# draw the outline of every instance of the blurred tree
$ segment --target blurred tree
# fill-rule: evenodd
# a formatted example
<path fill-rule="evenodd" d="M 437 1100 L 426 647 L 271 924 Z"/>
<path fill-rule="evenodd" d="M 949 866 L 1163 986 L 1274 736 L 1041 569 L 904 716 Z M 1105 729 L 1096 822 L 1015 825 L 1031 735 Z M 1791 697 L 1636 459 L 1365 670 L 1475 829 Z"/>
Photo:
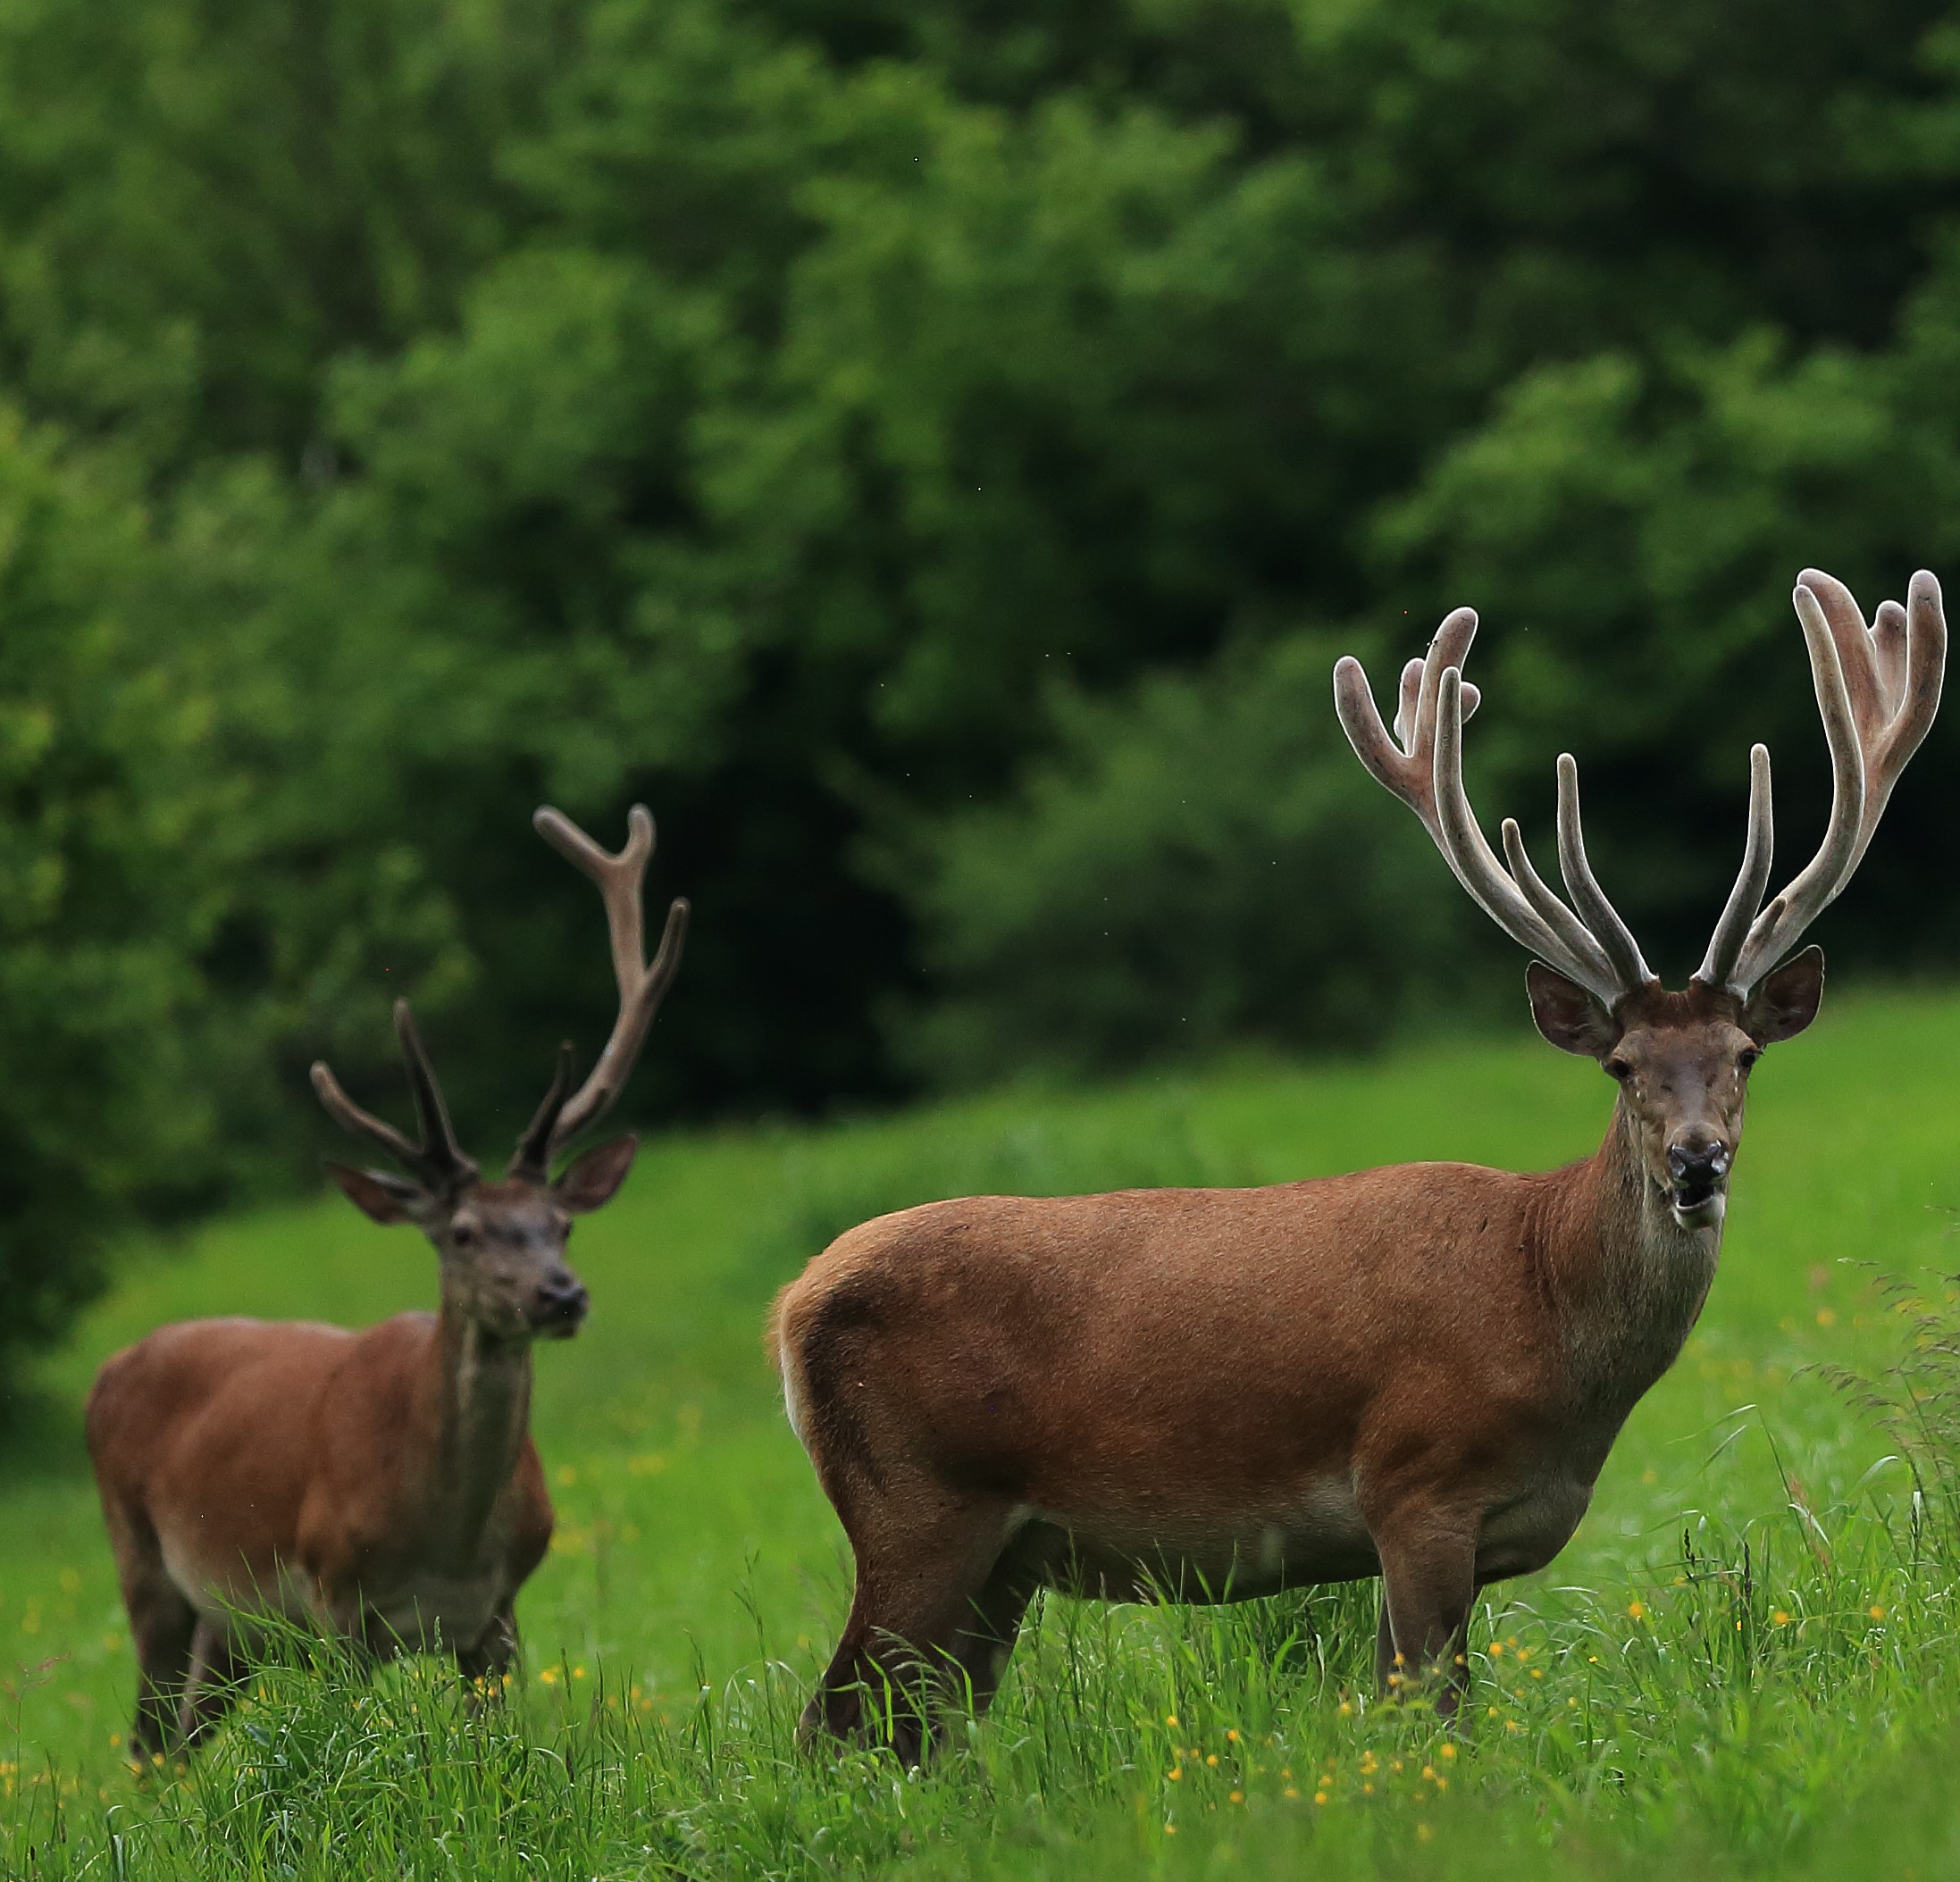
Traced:
<path fill-rule="evenodd" d="M 1798 565 L 1822 561 L 1874 597 L 1947 552 L 1960 422 L 1953 186 L 1960 175 L 1960 13 L 1950 0 L 1857 0 L 1835 10 L 1562 0 L 1106 0 L 1063 11 L 1013 0 L 114 0 L 93 10 L 0 0 L 0 389 L 65 519 L 57 533 L 137 650 L 113 671 L 201 699 L 204 727 L 158 804 L 235 799 L 230 816 L 183 816 L 170 863 L 186 884 L 148 1049 L 207 1094 L 221 1142 L 279 1167 L 321 1138 L 303 1067 L 321 1050 L 381 1098 L 389 996 L 417 995 L 473 1132 L 515 1127 L 558 1036 L 602 1037 L 612 1000 L 590 894 L 522 826 L 545 796 L 615 840 L 635 797 L 663 820 L 655 891 L 696 897 L 696 944 L 632 1102 L 672 1116 L 795 1104 L 1001 1070 L 1018 1051 L 1095 1066 L 1162 1049 L 1150 1016 L 1176 1009 L 1204 1037 L 1352 1041 L 1431 1001 L 1461 1008 L 1465 933 L 1434 860 L 1349 769 L 1311 665 L 1340 641 L 1380 648 L 1381 676 L 1458 600 L 1483 608 L 1494 700 L 1470 754 L 1479 799 L 1542 824 L 1556 747 L 1581 754 L 1604 869 L 1671 965 L 1697 946 L 1738 843 L 1746 742 L 1776 746 L 1787 844 L 1820 813 L 1822 757 L 1784 593 Z M 1838 959 L 1951 960 L 1940 795 L 1960 755 L 1942 730 L 1827 937 Z M 1172 935 L 1146 913 L 1168 894 L 1186 912 Z"/>
<path fill-rule="evenodd" d="M 1428 1018 L 1458 1027 L 1491 1009 L 1486 968 L 1496 949 L 1411 818 L 1356 765 L 1329 707 L 1329 670 L 1343 643 L 1315 632 L 1289 637 L 1257 653 L 1235 649 L 1196 679 L 1154 677 L 1121 701 L 1091 702 L 1072 692 L 1055 702 L 1064 752 L 1037 766 L 1014 795 L 926 831 L 918 872 L 932 966 L 946 994 L 917 1011 L 894 1014 L 901 1050 L 934 1083 L 1006 1075 L 1033 1066 L 1080 1075 L 1252 1041 L 1282 1050 L 1352 1048 Z"/>
<path fill-rule="evenodd" d="M 499 152 L 538 111 L 537 76 L 561 57 L 578 10 L 569 0 L 453 0 L 438 9 L 380 0 L 119 0 L 84 9 L 47 0 L 7 0 L 0 8 L 0 348 L 25 399 L 76 424 L 137 430 L 156 463 L 179 465 L 221 450 L 271 449 L 293 471 L 318 436 L 323 372 L 348 347 L 393 347 L 452 316 L 465 280 L 507 247 L 522 204 L 499 172 Z"/>
<path fill-rule="evenodd" d="M 211 1128 L 229 1074 L 248 1073 L 261 1043 L 222 1025 L 199 960 L 223 914 L 230 864 L 243 846 L 237 785 L 212 758 L 213 698 L 147 639 L 138 603 L 162 560 L 126 464 L 80 451 L 0 406 L 0 1058 L 8 1068 L 0 1093 L 0 1397 L 15 1355 L 54 1334 L 98 1283 L 106 1238 L 139 1219 L 164 1219 L 217 1194 L 228 1161 Z"/>

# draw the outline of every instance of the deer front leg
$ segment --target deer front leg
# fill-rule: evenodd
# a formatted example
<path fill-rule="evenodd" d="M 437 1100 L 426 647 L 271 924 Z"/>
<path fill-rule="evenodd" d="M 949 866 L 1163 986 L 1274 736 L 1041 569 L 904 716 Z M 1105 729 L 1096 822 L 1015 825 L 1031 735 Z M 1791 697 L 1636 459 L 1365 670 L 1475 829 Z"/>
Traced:
<path fill-rule="evenodd" d="M 1400 1510 L 1375 1527 L 1375 1542 L 1382 1569 L 1383 1602 L 1377 1648 L 1377 1682 L 1385 1694 L 1420 1686 L 1433 1688 L 1438 1717 L 1452 1719 L 1468 1688 L 1467 1633 L 1476 1591 L 1476 1527 L 1427 1505 Z"/>
<path fill-rule="evenodd" d="M 513 1603 L 507 1602 L 493 1616 L 482 1638 L 471 1648 L 456 1650 L 456 1659 L 458 1670 L 470 1689 L 470 1703 L 478 1707 L 500 1696 L 503 1678 L 518 1654 L 519 1637 Z"/>

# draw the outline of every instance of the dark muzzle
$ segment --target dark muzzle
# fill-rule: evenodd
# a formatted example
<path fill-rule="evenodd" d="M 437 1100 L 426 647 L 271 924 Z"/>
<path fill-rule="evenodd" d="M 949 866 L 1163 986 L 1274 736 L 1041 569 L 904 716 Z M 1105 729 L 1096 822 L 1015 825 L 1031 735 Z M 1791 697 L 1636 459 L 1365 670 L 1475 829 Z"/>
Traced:
<path fill-rule="evenodd" d="M 1730 1155 L 1727 1148 L 1719 1142 L 1671 1146 L 1666 1155 L 1675 1205 L 1691 1209 L 1708 1201 L 1724 1182 L 1730 1167 Z"/>
<path fill-rule="evenodd" d="M 568 1272 L 540 1284 L 535 1292 L 532 1317 L 534 1327 L 549 1335 L 564 1338 L 577 1330 L 589 1310 L 590 1299 L 587 1288 Z"/>

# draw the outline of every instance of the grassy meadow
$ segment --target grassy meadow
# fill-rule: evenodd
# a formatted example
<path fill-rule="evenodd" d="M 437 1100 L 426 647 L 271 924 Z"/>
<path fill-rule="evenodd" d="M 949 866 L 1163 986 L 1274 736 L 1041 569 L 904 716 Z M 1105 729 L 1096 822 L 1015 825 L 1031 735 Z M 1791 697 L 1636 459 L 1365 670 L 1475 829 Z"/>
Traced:
<path fill-rule="evenodd" d="M 507 1706 L 474 1717 L 432 1663 L 358 1681 L 305 1641 L 289 1642 L 223 1735 L 188 1769 L 131 1777 L 121 1761 L 134 1669 L 80 1436 L 80 1401 L 101 1358 L 163 1320 L 231 1311 L 362 1323 L 433 1299 L 433 1259 L 414 1233 L 375 1229 L 336 1196 L 214 1225 L 180 1249 L 137 1252 L 0 1452 L 0 1874 L 34 1876 L 828 1877 L 906 1864 L 927 1875 L 1575 1873 L 1950 1874 L 1960 1862 L 1960 1809 L 1945 1775 L 1960 1741 L 1960 1537 L 1942 1478 L 1939 1402 L 1914 1443 L 1920 1474 L 1828 1368 L 1883 1379 L 1907 1352 L 1937 1373 L 1960 1176 L 1960 994 L 1872 993 L 1833 999 L 1811 1036 L 1772 1052 L 1758 1072 L 1715 1292 L 1682 1360 L 1633 1417 L 1576 1540 L 1547 1573 L 1491 1591 L 1472 1634 L 1477 1686 L 1469 1730 L 1449 1738 L 1421 1708 L 1378 1706 L 1369 1688 L 1374 1585 L 1207 1611 L 1097 1608 L 1051 1600 L 1036 1613 L 994 1714 L 924 1774 L 869 1752 L 799 1754 L 791 1726 L 844 1613 L 850 1566 L 842 1536 L 785 1423 L 758 1333 L 769 1295 L 835 1230 L 877 1210 L 943 1193 L 1279 1180 L 1420 1157 L 1544 1167 L 1590 1150 L 1610 1109 L 1609 1082 L 1529 1035 L 1408 1050 L 1371 1064 L 1309 1067 L 1252 1061 L 1087 1093 L 1015 1092 L 850 1125 L 672 1137 L 649 1143 L 620 1202 L 581 1226 L 571 1251 L 595 1299 L 582 1337 L 540 1351 L 535 1426 L 559 1511 L 557 1543 L 520 1602 L 527 1668 Z"/>

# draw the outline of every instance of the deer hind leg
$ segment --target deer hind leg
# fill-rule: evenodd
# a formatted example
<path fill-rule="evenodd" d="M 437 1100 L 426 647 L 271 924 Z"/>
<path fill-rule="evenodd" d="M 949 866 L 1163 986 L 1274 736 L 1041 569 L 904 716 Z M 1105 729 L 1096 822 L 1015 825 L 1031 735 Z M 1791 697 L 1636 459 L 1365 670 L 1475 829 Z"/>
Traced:
<path fill-rule="evenodd" d="M 995 1580 L 1008 1529 L 1008 1510 L 995 1501 L 949 1502 L 943 1491 L 933 1489 L 908 1501 L 931 1512 L 918 1517 L 884 1503 L 875 1520 L 848 1527 L 858 1563 L 853 1603 L 837 1649 L 802 1717 L 802 1731 L 887 1744 L 908 1766 L 922 1761 L 928 1738 L 941 1732 L 946 1713 L 970 1694 L 978 1706 L 991 1697 L 1028 1593 L 1014 1596 L 1011 1582 Z"/>
<path fill-rule="evenodd" d="M 1033 1540 L 1025 1530 L 1004 1548 L 977 1594 L 950 1649 L 967 1701 L 976 1715 L 985 1714 L 1004 1675 L 1034 1593 L 1048 1582 L 1052 1550 Z"/>
<path fill-rule="evenodd" d="M 1438 1716 L 1453 1718 L 1468 1687 L 1467 1634 L 1476 1592 L 1476 1526 L 1438 1520 L 1436 1511 L 1426 1507 L 1375 1527 L 1375 1541 L 1382 1568 L 1383 1601 L 1377 1647 L 1377 1679 L 1384 1694 L 1415 1686 L 1433 1689 Z"/>
<path fill-rule="evenodd" d="M 137 1706 L 129 1742 L 131 1759 L 141 1764 L 169 1749 L 176 1738 L 179 1703 L 192 1661 L 192 1639 L 197 1619 L 193 1606 L 169 1577 L 155 1531 L 139 1508 L 105 1492 L 105 1510 L 138 1669 Z"/>
<path fill-rule="evenodd" d="M 136 1713 L 129 1742 L 133 1761 L 144 1763 L 170 1749 L 177 1740 L 180 1702 L 192 1665 L 192 1642 L 197 1619 L 192 1605 L 160 1569 L 155 1577 L 123 1590 L 138 1672 Z"/>
<path fill-rule="evenodd" d="M 190 1644 L 190 1668 L 183 1687 L 179 1717 L 180 1730 L 186 1749 L 194 1747 L 214 1731 L 236 1698 L 244 1669 L 233 1644 L 230 1630 L 223 1623 L 199 1617 Z"/>

